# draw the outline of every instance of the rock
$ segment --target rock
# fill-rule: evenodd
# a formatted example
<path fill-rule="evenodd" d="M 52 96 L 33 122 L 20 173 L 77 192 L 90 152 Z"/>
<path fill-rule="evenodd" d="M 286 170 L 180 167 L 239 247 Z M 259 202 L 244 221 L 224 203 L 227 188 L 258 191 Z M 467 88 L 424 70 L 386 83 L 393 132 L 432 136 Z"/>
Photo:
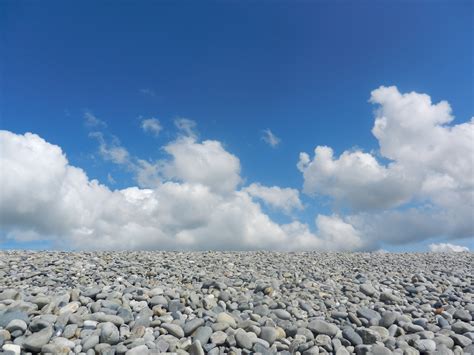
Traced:
<path fill-rule="evenodd" d="M 385 327 L 385 328 L 389 328 L 392 324 L 394 324 L 397 318 L 397 314 L 394 312 L 390 312 L 388 311 L 383 313 L 381 318 L 379 322 L 379 325 Z"/>
<path fill-rule="evenodd" d="M 220 323 L 224 323 L 227 324 L 233 328 L 236 328 L 237 325 L 235 320 L 232 316 L 227 313 L 223 312 L 222 312 L 217 315 L 216 322 Z"/>
<path fill-rule="evenodd" d="M 184 337 L 184 332 L 182 328 L 179 325 L 171 323 L 164 323 L 166 324 L 162 324 L 161 327 L 167 330 L 169 334 L 170 334 L 178 338 L 179 339 Z"/>
<path fill-rule="evenodd" d="M 127 355 L 146 355 L 150 353 L 150 352 L 147 346 L 145 345 L 140 345 L 129 350 L 124 354 Z"/>
<path fill-rule="evenodd" d="M 14 344 L 5 344 L 2 346 L 2 350 L 5 352 L 10 353 L 13 355 L 20 355 L 21 353 L 21 349 L 20 345 Z"/>
<path fill-rule="evenodd" d="M 191 335 L 197 328 L 204 325 L 204 320 L 201 318 L 195 318 L 185 323 L 184 328 L 183 326 L 184 334 L 187 336 Z"/>
<path fill-rule="evenodd" d="M 118 328 L 112 323 L 111 322 L 101 323 L 101 331 L 99 339 L 101 343 L 106 343 L 112 345 L 113 345 L 117 344 L 120 340 L 120 336 Z"/>
<path fill-rule="evenodd" d="M 360 336 L 362 338 L 363 344 L 375 344 L 376 342 L 381 340 L 381 338 L 379 334 L 373 330 L 372 329 L 364 328 L 359 328 L 358 327 L 357 332 Z"/>
<path fill-rule="evenodd" d="M 226 340 L 228 335 L 225 332 L 221 331 L 216 331 L 218 332 L 214 332 L 210 337 L 211 343 L 218 345 L 220 345 L 224 344 Z"/>
<path fill-rule="evenodd" d="M 235 332 L 235 337 L 237 344 L 240 348 L 242 348 L 250 350 L 252 349 L 253 343 L 251 338 L 248 333 L 241 329 L 238 329 L 236 333 Z"/>
<path fill-rule="evenodd" d="M 205 354 L 201 344 L 199 340 L 195 340 L 192 344 L 189 350 L 190 355 L 203 355 Z"/>
<path fill-rule="evenodd" d="M 77 252 L 71 253 L 53 252 L 0 251 L 0 307 L 0 351 L 10 355 L 20 352 L 27 354 L 39 353 L 101 355 L 172 353 L 176 354 L 247 355 L 251 353 L 288 355 L 293 354 L 397 354 L 408 355 L 433 354 L 450 355 L 474 352 L 474 314 L 472 274 L 472 254 L 389 253 L 237 252 Z"/>
<path fill-rule="evenodd" d="M 337 334 L 338 330 L 338 327 L 323 320 L 317 320 L 313 321 L 308 324 L 308 329 L 310 329 L 315 335 L 320 334 L 324 334 L 333 337 Z"/>
<path fill-rule="evenodd" d="M 372 355 L 391 355 L 392 353 L 392 351 L 384 346 L 383 345 L 375 344 L 371 346 L 370 353 Z"/>
<path fill-rule="evenodd" d="M 14 289 L 6 289 L 1 292 L 0 293 L 0 303 L 1 301 L 10 300 L 17 300 L 21 298 L 20 292 L 18 290 Z"/>
<path fill-rule="evenodd" d="M 472 342 L 473 341 L 469 338 L 463 335 L 457 334 L 453 334 L 455 335 L 451 335 L 451 337 L 454 341 L 455 344 L 461 346 L 461 347 L 465 347 L 471 344 Z"/>
<path fill-rule="evenodd" d="M 414 343 L 414 347 L 421 352 L 434 352 L 436 349 L 436 342 L 430 339 L 419 339 L 421 340 L 416 340 Z"/>
<path fill-rule="evenodd" d="M 43 346 L 47 344 L 51 338 L 53 334 L 53 327 L 49 326 L 41 330 L 26 337 L 23 343 L 23 347 L 27 350 L 34 352 L 40 352 Z"/>
<path fill-rule="evenodd" d="M 79 307 L 80 307 L 80 303 L 78 302 L 72 302 L 63 307 L 59 310 L 59 314 L 61 315 L 67 313 L 72 313 L 76 312 Z"/>
<path fill-rule="evenodd" d="M 374 295 L 376 292 L 375 288 L 369 283 L 364 283 L 359 286 L 359 290 L 366 295 L 370 297 Z"/>
<path fill-rule="evenodd" d="M 160 295 L 155 295 L 149 302 L 152 307 L 153 307 L 157 305 L 168 306 L 168 301 L 164 296 Z"/>
<path fill-rule="evenodd" d="M 403 303 L 401 299 L 392 293 L 390 292 L 382 292 L 379 297 L 381 301 L 388 303 L 392 303 L 396 304 Z"/>
<path fill-rule="evenodd" d="M 453 317 L 454 319 L 458 319 L 465 322 L 469 322 L 472 321 L 472 317 L 470 313 L 466 310 L 462 309 L 458 309 L 454 312 Z"/>
<path fill-rule="evenodd" d="M 277 309 L 272 312 L 279 318 L 285 320 L 290 320 L 291 318 L 291 314 L 287 311 L 283 309 Z"/>
<path fill-rule="evenodd" d="M 4 328 L 13 320 L 21 320 L 28 324 L 29 322 L 28 314 L 26 312 L 18 310 L 12 309 L 7 309 L 3 311 L 0 310 L 0 327 Z"/>
<path fill-rule="evenodd" d="M 357 310 L 357 314 L 358 316 L 366 319 L 374 323 L 374 324 L 378 323 L 381 318 L 381 315 L 377 312 L 374 310 L 364 307 Z"/>
<path fill-rule="evenodd" d="M 463 334 L 467 332 L 473 332 L 474 330 L 474 326 L 473 326 L 468 323 L 461 321 L 457 321 L 457 322 L 451 325 L 451 329 L 456 333 L 459 334 Z"/>
<path fill-rule="evenodd" d="M 344 338 L 348 340 L 351 344 L 355 346 L 363 344 L 363 340 L 359 334 L 355 332 L 352 328 L 348 327 L 347 327 L 343 329 L 342 334 Z"/>
<path fill-rule="evenodd" d="M 99 336 L 97 335 L 92 335 L 82 340 L 82 350 L 85 351 L 89 351 L 87 350 L 94 348 L 98 343 L 99 345 Z"/>
<path fill-rule="evenodd" d="M 28 326 L 27 326 L 26 322 L 20 319 L 12 319 L 5 328 L 7 330 L 11 333 L 18 330 L 22 332 L 20 333 L 24 333 L 27 329 Z"/>
<path fill-rule="evenodd" d="M 208 326 L 201 326 L 203 327 L 199 327 L 193 334 L 193 340 L 199 340 L 199 341 L 202 345 L 207 344 L 207 343 L 213 332 L 212 330 L 213 329 Z"/>
<path fill-rule="evenodd" d="M 272 327 L 264 326 L 266 327 L 261 327 L 261 331 L 259 337 L 264 340 L 266 340 L 270 345 L 273 344 L 276 340 L 278 336 L 278 332 L 276 328 Z"/>

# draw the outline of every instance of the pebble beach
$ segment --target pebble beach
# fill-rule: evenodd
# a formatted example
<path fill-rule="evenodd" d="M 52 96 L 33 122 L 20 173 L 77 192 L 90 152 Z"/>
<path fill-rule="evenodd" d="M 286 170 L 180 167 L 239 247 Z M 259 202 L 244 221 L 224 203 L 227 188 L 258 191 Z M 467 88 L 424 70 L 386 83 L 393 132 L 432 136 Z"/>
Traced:
<path fill-rule="evenodd" d="M 338 354 L 474 354 L 474 253 L 333 253 L 300 252 L 291 253 L 257 252 L 58 252 L 0 251 L 0 354 L 125 354 L 130 355 L 163 354 Z"/>

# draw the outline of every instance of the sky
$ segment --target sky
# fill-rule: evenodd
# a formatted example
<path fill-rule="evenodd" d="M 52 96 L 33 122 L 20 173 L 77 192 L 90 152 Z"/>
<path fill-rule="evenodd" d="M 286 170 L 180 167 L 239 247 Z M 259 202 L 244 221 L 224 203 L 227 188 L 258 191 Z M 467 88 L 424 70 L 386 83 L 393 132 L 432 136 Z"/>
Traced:
<path fill-rule="evenodd" d="M 116 1 L 3 1 L 0 6 L 0 249 L 85 249 L 230 250 L 439 251 L 461 251 L 474 248 L 474 117 L 473 72 L 474 8 L 472 1 L 240 1 L 179 1 Z"/>

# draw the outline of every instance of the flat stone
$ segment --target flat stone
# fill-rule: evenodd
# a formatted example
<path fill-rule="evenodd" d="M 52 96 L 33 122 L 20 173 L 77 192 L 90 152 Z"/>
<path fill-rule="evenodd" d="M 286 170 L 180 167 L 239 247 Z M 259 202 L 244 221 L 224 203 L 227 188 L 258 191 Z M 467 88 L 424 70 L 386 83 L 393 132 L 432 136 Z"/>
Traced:
<path fill-rule="evenodd" d="M 381 316 L 377 311 L 364 307 L 357 310 L 357 315 L 370 321 L 371 320 L 375 320 L 378 322 L 381 318 Z"/>
<path fill-rule="evenodd" d="M 265 326 L 266 327 L 261 327 L 261 331 L 259 337 L 262 339 L 266 340 L 270 345 L 273 344 L 276 340 L 278 336 L 278 332 L 276 328 L 275 327 L 271 327 Z"/>
<path fill-rule="evenodd" d="M 10 352 L 13 355 L 20 355 L 21 353 L 21 349 L 20 345 L 14 344 L 5 344 L 2 346 L 2 350 L 6 352 Z"/>
<path fill-rule="evenodd" d="M 208 326 L 200 326 L 193 334 L 193 340 L 200 340 L 198 341 L 202 344 L 201 345 L 207 344 L 213 332 L 212 328 Z"/>
<path fill-rule="evenodd" d="M 218 332 L 214 332 L 210 337 L 211 344 L 212 343 L 217 345 L 221 345 L 224 344 L 226 340 L 228 335 L 224 332 L 222 331 L 216 331 Z"/>
<path fill-rule="evenodd" d="M 165 323 L 161 325 L 162 328 L 167 330 L 169 334 L 170 334 L 178 338 L 179 339 L 184 337 L 184 332 L 182 328 L 179 325 L 171 323 Z"/>
<path fill-rule="evenodd" d="M 230 314 L 223 312 L 222 312 L 217 315 L 216 320 L 217 323 L 223 323 L 227 324 L 233 328 L 236 328 L 237 324 L 235 320 Z"/>
<path fill-rule="evenodd" d="M 363 344 L 363 340 L 359 334 L 353 329 L 353 328 L 347 327 L 343 329 L 342 333 L 343 337 L 349 341 L 354 346 Z"/>
<path fill-rule="evenodd" d="M 72 302 L 63 307 L 59 310 L 59 314 L 61 315 L 67 313 L 75 313 L 78 309 L 80 307 L 80 303 L 78 302 Z"/>
<path fill-rule="evenodd" d="M 468 323 L 462 321 L 458 321 L 451 325 L 451 329 L 456 333 L 461 334 L 463 334 L 467 332 L 473 332 L 474 330 L 474 326 L 473 326 Z"/>
<path fill-rule="evenodd" d="M 385 328 L 389 328 L 392 324 L 394 324 L 397 318 L 397 314 L 394 312 L 384 312 L 379 322 L 379 325 L 385 327 Z"/>
<path fill-rule="evenodd" d="M 359 290 L 364 294 L 368 296 L 372 296 L 376 293 L 376 289 L 371 285 L 373 284 L 368 283 L 364 283 L 359 286 Z"/>
<path fill-rule="evenodd" d="M 23 347 L 27 350 L 34 352 L 40 352 L 43 346 L 48 343 L 51 338 L 53 334 L 53 328 L 50 326 L 41 330 L 26 337 L 23 343 Z"/>
<path fill-rule="evenodd" d="M 458 345 L 462 347 L 465 347 L 471 344 L 472 342 L 473 341 L 469 338 L 463 335 L 459 334 L 453 334 L 455 335 L 451 335 L 451 337 L 454 341 L 455 345 Z"/>
<path fill-rule="evenodd" d="M 21 320 L 28 324 L 29 322 L 29 318 L 27 313 L 23 311 L 12 309 L 7 309 L 3 311 L 0 311 L 0 327 L 5 328 L 11 321 L 16 319 Z"/>
<path fill-rule="evenodd" d="M 285 320 L 290 320 L 291 318 L 291 314 L 287 311 L 283 309 L 276 309 L 272 312 L 279 318 Z"/>
<path fill-rule="evenodd" d="M 458 319 L 463 321 L 468 322 L 472 321 L 472 318 L 471 313 L 463 309 L 458 309 L 454 312 L 453 317 L 454 319 Z"/>
<path fill-rule="evenodd" d="M 92 335 L 82 340 L 82 349 L 83 351 L 87 351 L 90 349 L 94 348 L 100 342 L 99 337 L 98 335 Z"/>
<path fill-rule="evenodd" d="M 184 327 L 183 328 L 184 334 L 187 336 L 191 335 L 195 330 L 201 326 L 203 326 L 205 322 L 204 321 L 202 318 L 195 318 L 185 323 Z"/>
<path fill-rule="evenodd" d="M 204 355 L 205 353 L 199 340 L 195 340 L 192 344 L 189 350 L 189 354 L 192 355 Z"/>
<path fill-rule="evenodd" d="M 337 334 L 338 330 L 339 330 L 338 327 L 323 320 L 314 320 L 309 323 L 307 327 L 309 329 L 314 333 L 317 335 L 318 334 L 324 334 L 333 337 Z"/>
<path fill-rule="evenodd" d="M 150 354 L 150 352 L 149 348 L 145 345 L 140 345 L 129 350 L 124 354 L 127 355 L 146 355 Z"/>
<path fill-rule="evenodd" d="M 27 330 L 27 326 L 28 327 L 26 322 L 20 319 L 12 319 L 5 328 L 7 330 L 11 333 L 15 331 L 20 330 L 22 334 L 23 333 Z"/>
<path fill-rule="evenodd" d="M 112 323 L 111 322 L 101 323 L 101 331 L 100 336 L 99 338 L 101 343 L 105 343 L 113 345 L 117 344 L 120 340 L 120 336 L 118 328 Z"/>
<path fill-rule="evenodd" d="M 413 346 L 418 350 L 421 352 L 434 352 L 436 349 L 436 342 L 430 339 L 421 339 L 415 341 Z"/>
<path fill-rule="evenodd" d="M 248 333 L 241 329 L 238 329 L 236 333 L 235 332 L 235 337 L 237 344 L 240 348 L 242 348 L 250 350 L 252 349 L 253 343 L 251 338 Z"/>

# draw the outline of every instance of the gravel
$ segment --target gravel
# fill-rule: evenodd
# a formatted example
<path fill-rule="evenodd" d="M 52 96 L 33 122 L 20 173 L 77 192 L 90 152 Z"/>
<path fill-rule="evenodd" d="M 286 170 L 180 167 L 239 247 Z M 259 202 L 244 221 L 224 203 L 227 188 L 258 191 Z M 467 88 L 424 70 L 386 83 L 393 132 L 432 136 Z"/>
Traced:
<path fill-rule="evenodd" d="M 218 252 L 90 252 L 86 253 L 2 251 L 0 255 L 0 354 L 134 354 L 141 355 L 161 353 L 188 354 L 366 354 L 455 354 L 474 353 L 474 291 L 473 272 L 474 258 L 472 253 L 441 254 L 334 253 Z"/>

